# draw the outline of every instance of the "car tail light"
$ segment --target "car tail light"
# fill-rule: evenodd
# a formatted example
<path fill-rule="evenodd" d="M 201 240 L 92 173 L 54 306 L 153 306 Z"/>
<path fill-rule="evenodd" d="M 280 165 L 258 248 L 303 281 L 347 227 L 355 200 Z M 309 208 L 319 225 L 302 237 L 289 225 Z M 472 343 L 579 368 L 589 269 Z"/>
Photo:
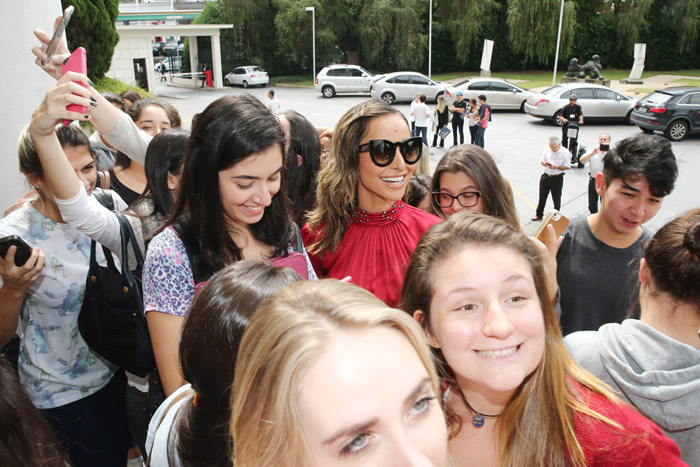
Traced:
<path fill-rule="evenodd" d="M 666 109 L 665 107 L 651 107 L 650 106 L 649 111 L 653 113 L 661 114 L 665 113 Z"/>
<path fill-rule="evenodd" d="M 319 83 L 318 77 L 316 77 L 315 82 L 316 85 L 320 84 Z"/>
<path fill-rule="evenodd" d="M 535 106 L 537 106 L 541 104 L 549 103 L 549 100 L 547 99 L 539 99 L 535 104 Z"/>
<path fill-rule="evenodd" d="M 251 74 L 250 78 L 251 76 L 251 79 L 256 77 L 256 75 L 255 74 Z"/>
<path fill-rule="evenodd" d="M 445 90 L 445 95 L 448 97 L 452 97 L 451 93 L 447 90 Z"/>

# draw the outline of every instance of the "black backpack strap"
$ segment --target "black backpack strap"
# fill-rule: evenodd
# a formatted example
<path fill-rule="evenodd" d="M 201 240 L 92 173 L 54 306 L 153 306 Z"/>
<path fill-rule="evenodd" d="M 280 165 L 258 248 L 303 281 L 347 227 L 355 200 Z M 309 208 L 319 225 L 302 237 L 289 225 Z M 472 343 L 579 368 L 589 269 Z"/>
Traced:
<path fill-rule="evenodd" d="M 301 232 L 298 225 L 294 222 L 292 223 L 295 235 L 294 242 L 292 245 L 292 247 L 295 252 L 302 253 L 304 252 L 304 248 L 303 239 L 301 235 Z"/>

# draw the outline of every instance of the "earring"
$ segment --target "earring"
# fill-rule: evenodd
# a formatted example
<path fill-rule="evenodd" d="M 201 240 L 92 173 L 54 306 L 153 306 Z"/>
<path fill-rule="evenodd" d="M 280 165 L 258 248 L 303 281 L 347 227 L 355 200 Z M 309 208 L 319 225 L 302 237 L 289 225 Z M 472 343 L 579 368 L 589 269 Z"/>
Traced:
<path fill-rule="evenodd" d="M 430 342 L 431 347 L 436 348 L 438 348 L 438 343 L 434 340 Z"/>

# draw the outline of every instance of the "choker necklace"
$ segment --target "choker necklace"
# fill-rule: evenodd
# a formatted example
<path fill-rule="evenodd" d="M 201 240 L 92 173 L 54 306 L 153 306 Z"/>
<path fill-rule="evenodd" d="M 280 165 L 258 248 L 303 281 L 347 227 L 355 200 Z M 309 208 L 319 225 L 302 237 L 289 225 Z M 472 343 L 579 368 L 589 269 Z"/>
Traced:
<path fill-rule="evenodd" d="M 494 415 L 489 415 L 481 413 L 477 411 L 473 408 L 471 406 L 467 401 L 460 387 L 458 386 L 460 395 L 462 400 L 466 406 L 471 412 L 475 414 L 472 419 L 472 423 L 474 427 L 479 428 L 483 426 L 485 422 L 485 418 L 496 418 L 500 416 L 500 414 Z"/>

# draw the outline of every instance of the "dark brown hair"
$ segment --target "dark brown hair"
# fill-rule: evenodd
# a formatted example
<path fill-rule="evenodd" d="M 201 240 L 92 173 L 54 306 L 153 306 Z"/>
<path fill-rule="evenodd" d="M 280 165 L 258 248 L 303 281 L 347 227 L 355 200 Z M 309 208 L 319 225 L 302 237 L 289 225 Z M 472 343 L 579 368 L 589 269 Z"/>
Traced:
<path fill-rule="evenodd" d="M 654 290 L 668 294 L 672 299 L 694 305 L 700 315 L 700 209 L 693 209 L 675 218 L 659 229 L 647 246 L 644 256 L 652 276 Z"/>
<path fill-rule="evenodd" d="M 64 467 L 69 465 L 63 450 L 46 421 L 38 410 L 29 399 L 9 364 L 4 357 L 0 357 L 0 420 L 2 420 L 2 435 L 0 435 L 0 465 L 7 466 L 29 466 Z"/>
<path fill-rule="evenodd" d="M 185 320 L 179 347 L 179 358 L 184 378 L 191 384 L 198 397 L 196 406 L 188 399 L 182 407 L 168 442 L 168 456 L 172 460 L 175 445 L 181 466 L 231 466 L 233 446 L 229 428 L 231 413 L 231 394 L 239 345 L 251 318 L 261 303 L 271 295 L 285 287 L 301 280 L 300 276 L 289 268 L 276 268 L 260 261 L 240 261 L 224 269 L 212 277 L 194 299 Z"/>

